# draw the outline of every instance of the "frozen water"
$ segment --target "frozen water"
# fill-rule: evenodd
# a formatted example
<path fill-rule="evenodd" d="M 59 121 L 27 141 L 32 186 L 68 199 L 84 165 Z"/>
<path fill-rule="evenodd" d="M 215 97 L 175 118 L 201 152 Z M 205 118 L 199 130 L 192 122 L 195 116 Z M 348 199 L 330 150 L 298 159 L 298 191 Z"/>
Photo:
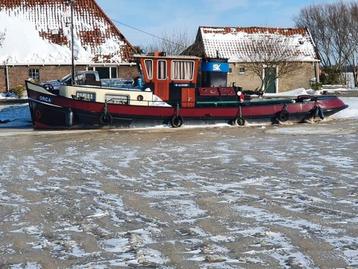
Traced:
<path fill-rule="evenodd" d="M 147 268 L 357 268 L 358 238 L 358 168 L 358 126 L 356 118 L 309 124 L 280 127 L 222 128 L 189 128 L 176 131 L 164 128 L 143 130 L 104 130 L 93 132 L 64 132 L 8 135 L 1 138 L 0 175 L 0 267 L 10 268 Z"/>

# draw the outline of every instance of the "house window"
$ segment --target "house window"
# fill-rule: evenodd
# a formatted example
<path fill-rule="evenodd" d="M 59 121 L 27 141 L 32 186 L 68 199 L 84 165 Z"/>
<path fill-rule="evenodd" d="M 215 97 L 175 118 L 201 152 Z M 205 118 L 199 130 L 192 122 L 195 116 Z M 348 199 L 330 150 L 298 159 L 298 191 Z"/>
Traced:
<path fill-rule="evenodd" d="M 98 72 L 100 79 L 109 79 L 110 77 L 110 68 L 108 67 L 97 67 L 94 69 Z"/>
<path fill-rule="evenodd" d="M 230 66 L 229 69 L 228 74 L 232 74 L 232 68 Z"/>
<path fill-rule="evenodd" d="M 153 61 L 151 60 L 145 60 L 145 66 L 147 74 L 148 79 L 153 79 Z"/>
<path fill-rule="evenodd" d="M 167 79 L 167 62 L 163 60 L 159 60 L 158 63 L 158 78 L 159 80 L 163 80 Z"/>
<path fill-rule="evenodd" d="M 173 61 L 172 66 L 172 79 L 175 80 L 191 80 L 193 79 L 194 71 L 194 62 L 192 61 Z"/>
<path fill-rule="evenodd" d="M 34 80 L 38 80 L 36 81 L 40 80 L 40 70 L 37 68 L 30 68 L 29 71 L 29 78 L 32 78 Z"/>
<path fill-rule="evenodd" d="M 239 73 L 240 75 L 244 75 L 246 71 L 245 67 L 240 67 L 239 69 Z"/>

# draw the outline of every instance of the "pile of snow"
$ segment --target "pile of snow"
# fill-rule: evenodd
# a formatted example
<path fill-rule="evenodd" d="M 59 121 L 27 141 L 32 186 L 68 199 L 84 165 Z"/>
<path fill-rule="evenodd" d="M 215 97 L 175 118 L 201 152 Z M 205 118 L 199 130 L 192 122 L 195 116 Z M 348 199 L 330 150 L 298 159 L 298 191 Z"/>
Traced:
<path fill-rule="evenodd" d="M 299 89 L 290 90 L 290 91 L 281 92 L 277 94 L 267 93 L 266 93 L 263 95 L 269 97 L 274 96 L 288 96 L 292 97 L 302 95 L 320 95 L 320 92 L 312 89 L 297 88 Z"/>
<path fill-rule="evenodd" d="M 9 93 L 0 93 L 0 100 L 12 99 L 16 99 L 19 97 L 15 96 L 17 95 L 11 92 L 7 92 Z"/>

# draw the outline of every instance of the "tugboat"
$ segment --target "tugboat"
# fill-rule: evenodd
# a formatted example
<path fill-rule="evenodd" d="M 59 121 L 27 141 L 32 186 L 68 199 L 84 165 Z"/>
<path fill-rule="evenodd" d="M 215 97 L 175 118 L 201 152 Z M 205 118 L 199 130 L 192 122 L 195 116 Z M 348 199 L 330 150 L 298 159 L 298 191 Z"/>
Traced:
<path fill-rule="evenodd" d="M 115 88 L 101 85 L 100 81 L 93 75 L 89 74 L 80 85 L 61 85 L 58 90 L 54 91 L 50 85 L 39 85 L 26 80 L 26 85 L 33 126 L 36 129 L 71 129 L 113 127 L 127 127 L 136 122 L 145 122 L 151 124 L 163 123 L 177 128 L 192 120 L 223 122 L 241 126 L 248 122 L 263 122 L 280 123 L 288 121 L 301 122 L 314 118 L 323 119 L 348 107 L 337 96 L 316 96 L 304 95 L 292 98 L 254 98 L 250 95 L 246 95 L 239 86 L 226 87 L 227 79 L 228 65 L 227 61 L 220 59 L 203 59 L 191 56 L 169 56 L 158 52 L 150 55 L 134 55 L 139 68 L 141 76 L 136 79 L 132 87 Z"/>

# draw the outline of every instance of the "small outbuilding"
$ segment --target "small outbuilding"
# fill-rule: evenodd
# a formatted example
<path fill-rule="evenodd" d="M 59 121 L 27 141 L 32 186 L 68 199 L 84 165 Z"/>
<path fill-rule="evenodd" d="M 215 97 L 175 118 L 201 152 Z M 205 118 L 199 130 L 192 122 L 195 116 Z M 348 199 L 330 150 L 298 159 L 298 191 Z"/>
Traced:
<path fill-rule="evenodd" d="M 312 83 L 319 82 L 319 67 L 320 61 L 315 45 L 308 29 L 302 28 L 274 28 L 252 27 L 199 27 L 195 42 L 182 53 L 185 55 L 192 55 L 202 57 L 208 59 L 225 59 L 229 61 L 228 86 L 234 84 L 248 90 L 256 90 L 262 88 L 267 92 L 272 93 L 276 93 L 298 88 L 310 88 Z"/>
<path fill-rule="evenodd" d="M 71 72 L 71 14 L 70 1 L 62 0 L 50 0 L 46 1 L 32 0 L 21 1 L 15 0 L 0 0 L 0 91 L 6 91 L 24 84 L 25 79 L 31 78 L 37 81 L 44 81 L 61 78 Z M 73 5 L 74 13 L 74 33 L 75 60 L 77 70 L 95 70 L 99 72 L 101 78 L 116 78 L 120 77 L 127 78 L 133 76 L 137 71 L 134 65 L 130 61 L 134 49 L 111 20 L 94 0 L 76 0 Z"/>

